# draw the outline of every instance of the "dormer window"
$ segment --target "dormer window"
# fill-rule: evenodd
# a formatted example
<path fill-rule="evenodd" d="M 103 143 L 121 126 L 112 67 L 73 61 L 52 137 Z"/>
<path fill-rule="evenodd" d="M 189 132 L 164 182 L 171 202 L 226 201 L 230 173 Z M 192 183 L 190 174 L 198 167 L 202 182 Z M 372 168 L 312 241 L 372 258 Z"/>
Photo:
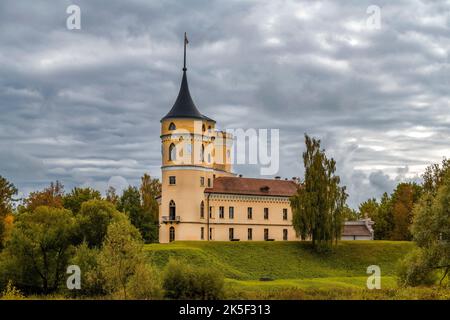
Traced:
<path fill-rule="evenodd" d="M 172 122 L 171 124 L 170 122 L 169 129 L 170 130 L 176 130 L 176 125 Z"/>

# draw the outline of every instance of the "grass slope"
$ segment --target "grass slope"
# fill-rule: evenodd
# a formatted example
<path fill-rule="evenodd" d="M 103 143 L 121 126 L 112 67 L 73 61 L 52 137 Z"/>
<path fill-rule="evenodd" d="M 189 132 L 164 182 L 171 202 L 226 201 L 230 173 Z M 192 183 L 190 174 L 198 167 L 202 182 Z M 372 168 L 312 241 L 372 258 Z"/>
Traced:
<path fill-rule="evenodd" d="M 380 265 L 382 275 L 392 285 L 398 260 L 413 248 L 413 244 L 408 242 L 372 241 L 341 241 L 331 254 L 318 254 L 311 251 L 308 242 L 176 242 L 169 244 L 154 244 L 146 245 L 146 251 L 150 261 L 160 267 L 164 266 L 171 257 L 184 260 L 195 266 L 205 266 L 222 272 L 231 284 L 255 286 L 274 286 L 281 285 L 308 286 L 308 280 L 313 284 L 319 284 L 345 283 L 345 286 L 359 286 L 364 285 L 367 278 L 366 270 L 369 265 Z M 278 281 L 272 281 L 265 283 L 258 280 L 262 277 L 268 277 Z"/>

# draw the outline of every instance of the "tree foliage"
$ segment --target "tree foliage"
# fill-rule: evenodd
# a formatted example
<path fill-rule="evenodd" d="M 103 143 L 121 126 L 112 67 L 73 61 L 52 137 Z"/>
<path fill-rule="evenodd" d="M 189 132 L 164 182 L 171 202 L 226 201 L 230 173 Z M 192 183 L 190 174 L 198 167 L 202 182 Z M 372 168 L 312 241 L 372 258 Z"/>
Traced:
<path fill-rule="evenodd" d="M 291 205 L 293 212 L 293 225 L 297 233 L 303 239 L 311 238 L 314 248 L 326 247 L 330 247 L 334 241 L 337 241 L 340 237 L 343 219 L 343 213 L 347 196 L 345 191 L 345 187 L 339 187 L 340 181 L 339 176 L 335 175 L 336 165 L 335 160 L 327 158 L 325 152 L 320 146 L 320 141 L 305 135 L 306 150 L 303 154 L 303 159 L 305 170 L 305 177 L 303 185 L 298 188 L 298 193 L 291 198 Z"/>
<path fill-rule="evenodd" d="M 72 211 L 72 213 L 76 214 L 80 211 L 82 203 L 91 200 L 101 200 L 101 196 L 100 192 L 89 187 L 85 188 L 81 188 L 75 187 L 71 192 L 63 196 L 63 207 Z"/>
<path fill-rule="evenodd" d="M 7 222 L 8 216 L 10 216 L 12 211 L 13 197 L 18 191 L 16 187 L 10 182 L 1 176 L 0 177 L 0 249 L 3 247 L 6 236 Z"/>
<path fill-rule="evenodd" d="M 31 192 L 26 200 L 25 198 L 23 211 L 31 212 L 35 210 L 38 206 L 45 206 L 59 208 L 63 208 L 64 186 L 58 181 L 50 183 L 50 186 L 41 191 Z"/>
<path fill-rule="evenodd" d="M 126 219 L 125 215 L 117 210 L 110 202 L 103 200 L 90 200 L 81 204 L 81 208 L 77 216 L 78 224 L 78 234 L 81 240 L 86 242 L 89 247 L 100 247 L 104 241 L 109 225 L 113 222 Z"/>
<path fill-rule="evenodd" d="M 38 292 L 49 293 L 55 291 L 58 287 L 65 274 L 65 270 L 70 254 L 76 224 L 73 216 L 69 210 L 43 206 L 39 206 L 32 212 L 23 213 L 15 224 L 10 240 L 2 254 L 1 259 L 2 271 L 0 275 L 1 281 L 12 280 L 15 285 L 27 292 Z"/>

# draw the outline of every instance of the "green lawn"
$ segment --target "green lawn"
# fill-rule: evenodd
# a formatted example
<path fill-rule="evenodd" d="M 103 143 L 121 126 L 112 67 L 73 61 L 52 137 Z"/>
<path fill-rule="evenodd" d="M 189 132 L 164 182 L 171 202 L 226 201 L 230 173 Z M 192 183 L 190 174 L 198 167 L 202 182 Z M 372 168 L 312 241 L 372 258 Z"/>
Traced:
<path fill-rule="evenodd" d="M 382 289 L 392 289 L 396 287 L 395 271 L 398 261 L 415 246 L 409 242 L 377 241 L 341 241 L 331 254 L 318 254 L 311 251 L 309 243 L 305 242 L 176 242 L 169 244 L 156 244 L 146 245 L 146 251 L 150 261 L 160 267 L 164 266 L 171 257 L 182 260 L 195 266 L 204 266 L 217 270 L 225 275 L 227 288 L 232 292 L 234 297 L 240 297 L 242 293 L 247 293 L 251 296 L 258 298 L 261 294 L 265 294 L 264 299 L 271 292 L 290 290 L 312 291 L 317 290 L 363 290 L 366 286 L 367 275 L 366 270 L 369 265 L 378 265 L 382 270 Z M 260 281 L 260 278 L 268 278 L 272 281 Z"/>

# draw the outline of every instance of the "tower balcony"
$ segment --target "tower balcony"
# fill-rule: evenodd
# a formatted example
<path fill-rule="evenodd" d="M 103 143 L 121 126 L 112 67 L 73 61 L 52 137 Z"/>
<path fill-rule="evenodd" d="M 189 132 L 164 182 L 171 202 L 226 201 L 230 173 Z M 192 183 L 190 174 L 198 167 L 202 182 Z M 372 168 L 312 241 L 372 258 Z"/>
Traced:
<path fill-rule="evenodd" d="M 171 223 L 169 224 L 175 223 L 179 223 L 180 221 L 180 216 L 162 216 L 162 223 L 166 223 L 164 224 Z"/>

